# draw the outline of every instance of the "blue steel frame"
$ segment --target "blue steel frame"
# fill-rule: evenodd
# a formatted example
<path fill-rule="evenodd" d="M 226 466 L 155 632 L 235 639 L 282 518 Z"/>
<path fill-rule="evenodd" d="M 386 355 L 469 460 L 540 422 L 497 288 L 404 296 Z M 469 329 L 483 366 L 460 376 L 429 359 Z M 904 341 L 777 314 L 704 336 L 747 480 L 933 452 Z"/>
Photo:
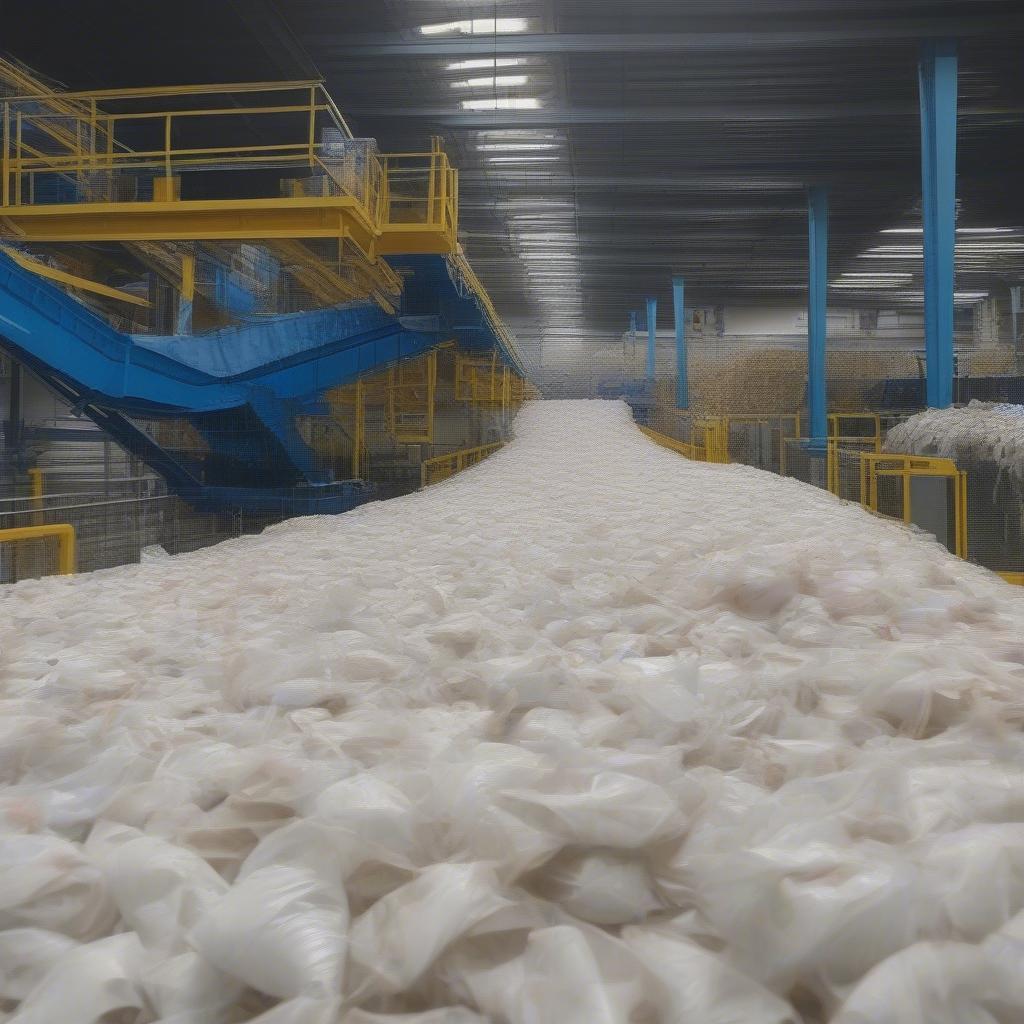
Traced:
<path fill-rule="evenodd" d="M 686 324 L 684 302 L 684 281 L 683 277 L 675 276 L 673 280 L 673 296 L 677 373 L 676 407 L 680 409 L 688 409 L 689 403 L 687 352 L 686 346 L 685 329 Z"/>
<path fill-rule="evenodd" d="M 958 70 L 957 45 L 952 39 L 924 42 L 919 63 L 919 87 L 921 124 L 924 287 L 926 349 L 926 398 L 928 407 L 945 408 L 952 404 L 954 367 L 954 310 L 956 215 L 956 145 Z"/>
<path fill-rule="evenodd" d="M 647 328 L 648 332 L 646 364 L 646 377 L 649 382 L 655 380 L 656 357 L 657 298 L 648 298 L 646 302 L 647 310 Z"/>
<path fill-rule="evenodd" d="M 331 481 L 293 425 L 296 415 L 324 413 L 323 392 L 420 354 L 453 337 L 468 351 L 498 349 L 503 362 L 519 370 L 514 354 L 505 350 L 477 299 L 460 288 L 443 256 L 402 258 L 405 286 L 401 315 L 390 316 L 371 303 L 358 303 L 275 317 L 258 323 L 216 331 L 201 344 L 193 336 L 133 337 L 119 332 L 64 291 L 0 254 L 0 344 L 129 450 L 164 476 L 175 493 L 208 507 L 340 511 L 369 498 L 373 491 L 360 482 Z M 245 481 L 206 469 L 201 477 L 132 423 L 132 418 L 186 418 L 221 459 L 245 463 Z M 225 431 L 225 417 L 245 426 Z"/>
<path fill-rule="evenodd" d="M 825 444 L 827 436 L 826 349 L 827 333 L 828 247 L 828 218 L 829 214 L 828 189 L 822 185 L 809 188 L 808 199 L 809 250 L 808 335 L 808 437 L 815 443 Z"/>

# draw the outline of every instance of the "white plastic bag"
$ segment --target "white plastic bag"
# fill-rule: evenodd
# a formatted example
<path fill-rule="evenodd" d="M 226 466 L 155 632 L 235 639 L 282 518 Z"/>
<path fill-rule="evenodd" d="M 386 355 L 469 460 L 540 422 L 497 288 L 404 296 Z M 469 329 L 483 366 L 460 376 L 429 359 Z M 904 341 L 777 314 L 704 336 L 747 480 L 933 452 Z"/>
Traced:
<path fill-rule="evenodd" d="M 349 953 L 353 969 L 353 998 L 360 1001 L 372 993 L 399 993 L 415 981 L 454 940 L 470 932 L 485 919 L 511 905 L 498 893 L 496 876 L 491 868 L 480 864 L 438 864 L 424 871 L 414 880 L 385 896 L 352 924 Z"/>
<path fill-rule="evenodd" d="M 730 965 L 723 958 L 672 932 L 671 928 L 630 926 L 623 930 L 622 940 L 660 979 L 668 993 L 669 1014 L 663 1018 L 664 1024 L 687 1024 L 692 1021 L 702 1024 L 797 1024 L 798 1018 L 793 1008 L 776 995 Z"/>
<path fill-rule="evenodd" d="M 134 933 L 128 932 L 75 947 L 59 958 L 26 996 L 10 1020 L 10 1024 L 54 1024 L 59 1021 L 73 1021 L 77 1024 L 97 1024 L 106 1014 L 122 1009 L 141 1009 L 146 1001 L 137 980 L 143 964 L 143 949 Z"/>
<path fill-rule="evenodd" d="M 184 935 L 228 892 L 229 885 L 205 861 L 193 852 L 127 826 L 104 824 L 95 828 L 85 848 L 103 868 L 109 889 L 126 924 L 136 932 L 145 946 L 167 949 L 184 949 Z"/>
<path fill-rule="evenodd" d="M 259 869 L 236 883 L 219 902 L 210 908 L 190 934 L 190 941 L 199 953 L 220 970 L 264 993 L 283 999 L 304 996 L 319 1000 L 340 995 L 344 971 L 348 912 L 343 889 L 328 886 L 311 872 L 282 865 Z"/>
<path fill-rule="evenodd" d="M 54 965 L 59 960 L 79 944 L 65 935 L 36 928 L 13 928 L 0 932 L 0 1003 L 8 1000 L 19 1001 L 27 995 Z"/>
<path fill-rule="evenodd" d="M 84 854 L 80 847 L 53 834 L 0 834 L 0 863 L 3 881 L 0 885 L 0 928 L 35 927 L 61 933 L 78 940 L 86 941 L 108 933 L 117 918 L 117 910 L 107 890 L 103 874 L 99 867 Z"/>
<path fill-rule="evenodd" d="M 830 1024 L 1017 1024 L 1024 1019 L 1024 986 L 1021 981 L 1019 956 L 1008 962 L 1003 961 L 981 946 L 952 942 L 915 944 L 888 958 L 868 973 L 853 990 Z"/>

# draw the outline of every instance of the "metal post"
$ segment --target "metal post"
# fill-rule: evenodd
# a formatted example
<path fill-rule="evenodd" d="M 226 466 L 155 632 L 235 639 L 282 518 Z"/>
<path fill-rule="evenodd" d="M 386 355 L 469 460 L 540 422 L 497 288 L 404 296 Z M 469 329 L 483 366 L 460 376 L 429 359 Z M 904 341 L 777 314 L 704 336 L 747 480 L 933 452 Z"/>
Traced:
<path fill-rule="evenodd" d="M 631 358 L 632 359 L 631 372 L 635 373 L 636 365 L 636 346 L 638 327 L 638 311 L 631 311 L 629 315 L 629 325 L 630 339 L 632 347 Z"/>
<path fill-rule="evenodd" d="M 677 376 L 676 407 L 680 409 L 688 409 L 689 402 L 688 383 L 688 366 L 685 333 L 684 282 L 683 277 L 673 277 L 673 304 L 674 310 Z"/>
<path fill-rule="evenodd" d="M 1020 285 L 1010 287 L 1012 347 L 1015 361 L 1019 360 L 1021 354 L 1020 349 L 1020 340 L 1019 317 L 1022 310 L 1022 290 Z"/>
<path fill-rule="evenodd" d="M 925 330 L 926 338 L 926 396 L 928 407 L 947 408 L 953 401 L 956 184 L 956 140 L 958 65 L 956 43 L 950 39 L 923 43 L 919 68 L 919 89 L 921 128 Z"/>
<path fill-rule="evenodd" d="M 657 302 L 656 298 L 647 298 L 647 327 L 648 335 L 646 369 L 646 377 L 649 381 L 653 381 L 655 377 L 656 357 L 656 336 Z"/>
<path fill-rule="evenodd" d="M 808 348 L 808 385 L 809 439 L 824 446 L 827 435 L 826 358 L 828 263 L 828 190 L 820 185 L 810 188 L 808 197 L 809 243 Z"/>

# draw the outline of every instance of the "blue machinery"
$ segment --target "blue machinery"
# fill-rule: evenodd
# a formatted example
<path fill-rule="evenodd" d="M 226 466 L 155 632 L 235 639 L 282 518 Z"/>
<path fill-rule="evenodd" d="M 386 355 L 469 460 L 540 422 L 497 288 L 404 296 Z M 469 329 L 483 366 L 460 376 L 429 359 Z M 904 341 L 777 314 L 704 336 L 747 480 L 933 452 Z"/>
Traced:
<path fill-rule="evenodd" d="M 489 351 L 496 346 L 510 365 L 518 366 L 469 290 L 442 256 L 416 256 L 402 260 L 408 279 L 403 315 L 390 316 L 373 303 L 356 303 L 305 313 L 277 316 L 252 325 L 225 328 L 204 336 L 130 336 L 119 332 L 66 293 L 0 253 L 0 326 L 5 348 L 122 445 L 162 475 L 175 492 L 199 507 L 299 513 L 340 511 L 372 496 L 372 489 L 360 481 L 329 481 L 294 426 L 295 416 L 326 413 L 323 393 L 381 368 L 421 355 L 452 337 L 465 349 Z M 136 420 L 185 419 L 209 447 L 201 461 L 187 462 L 165 450 L 151 434 L 136 424 Z"/>
<path fill-rule="evenodd" d="M 334 479 L 335 467 L 319 458 L 298 427 L 303 417 L 330 417 L 337 389 L 454 341 L 458 351 L 488 359 L 492 369 L 524 375 L 515 344 L 457 246 L 458 178 L 436 141 L 430 153 L 380 156 L 371 140 L 355 140 L 320 83 L 248 83 L 237 86 L 130 90 L 92 95 L 52 92 L 19 71 L 18 86 L 30 95 L 3 102 L 1 235 L 19 246 L 0 254 L 0 344 L 103 430 L 164 477 L 173 491 L 201 509 L 301 513 L 342 511 L 372 497 L 374 488 L 360 479 Z M 241 141 L 228 150 L 220 139 L 225 115 L 273 118 L 274 144 Z M 241 199 L 204 199 L 204 173 L 236 172 Z M 141 267 L 134 275 L 149 280 L 149 298 L 112 286 L 111 273 Z M 240 245 L 261 254 L 239 288 L 230 261 Z M 126 306 L 147 318 L 145 330 L 119 329 Z M 218 118 L 216 135 L 190 135 L 206 116 Z M 194 245 L 202 243 L 205 278 L 199 283 Z M 282 292 L 280 267 L 287 266 L 295 292 Z M 90 297 L 96 311 L 51 280 Z M 202 297 L 205 329 L 192 333 Z"/>

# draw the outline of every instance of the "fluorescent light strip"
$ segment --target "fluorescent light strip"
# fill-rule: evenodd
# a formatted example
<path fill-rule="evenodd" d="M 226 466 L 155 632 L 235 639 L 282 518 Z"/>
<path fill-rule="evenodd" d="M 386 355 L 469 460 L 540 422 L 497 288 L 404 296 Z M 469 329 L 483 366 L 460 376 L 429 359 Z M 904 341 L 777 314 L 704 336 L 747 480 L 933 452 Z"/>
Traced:
<path fill-rule="evenodd" d="M 538 143 L 493 143 L 477 145 L 476 150 L 484 152 L 534 151 L 541 150 L 551 150 L 559 148 L 556 143 Z"/>
<path fill-rule="evenodd" d="M 957 234 L 996 234 L 1015 233 L 1016 228 L 956 228 Z M 880 233 L 887 234 L 911 234 L 918 235 L 923 234 L 923 228 L 912 227 L 910 228 L 895 228 L 885 229 Z"/>
<path fill-rule="evenodd" d="M 496 19 L 469 19 L 443 23 L 438 23 L 420 26 L 419 30 L 422 35 L 436 35 L 451 34 L 474 35 L 516 33 L 526 31 L 528 24 L 527 20 L 523 18 L 498 18 Z"/>
<path fill-rule="evenodd" d="M 539 98 L 515 97 L 513 98 L 498 98 L 463 100 L 461 104 L 464 110 L 477 111 L 520 110 L 538 109 L 540 105 Z"/>
<path fill-rule="evenodd" d="M 525 155 L 521 156 L 488 157 L 488 162 L 493 164 L 524 163 L 551 162 L 558 162 L 561 158 L 557 156 L 530 156 Z"/>
<path fill-rule="evenodd" d="M 556 132 L 536 130 L 529 128 L 513 128 L 508 129 L 485 129 L 477 132 L 477 136 L 482 139 L 495 139 L 511 141 L 563 140 L 563 136 Z"/>
<path fill-rule="evenodd" d="M 491 59 L 471 59 L 448 64 L 445 70 L 452 71 L 463 71 L 492 69 L 518 66 L 523 62 L 518 58 L 495 58 Z"/>
<path fill-rule="evenodd" d="M 490 88 L 511 87 L 525 85 L 528 81 L 528 75 L 505 75 L 499 76 L 473 78 L 451 83 L 451 88 Z"/>

